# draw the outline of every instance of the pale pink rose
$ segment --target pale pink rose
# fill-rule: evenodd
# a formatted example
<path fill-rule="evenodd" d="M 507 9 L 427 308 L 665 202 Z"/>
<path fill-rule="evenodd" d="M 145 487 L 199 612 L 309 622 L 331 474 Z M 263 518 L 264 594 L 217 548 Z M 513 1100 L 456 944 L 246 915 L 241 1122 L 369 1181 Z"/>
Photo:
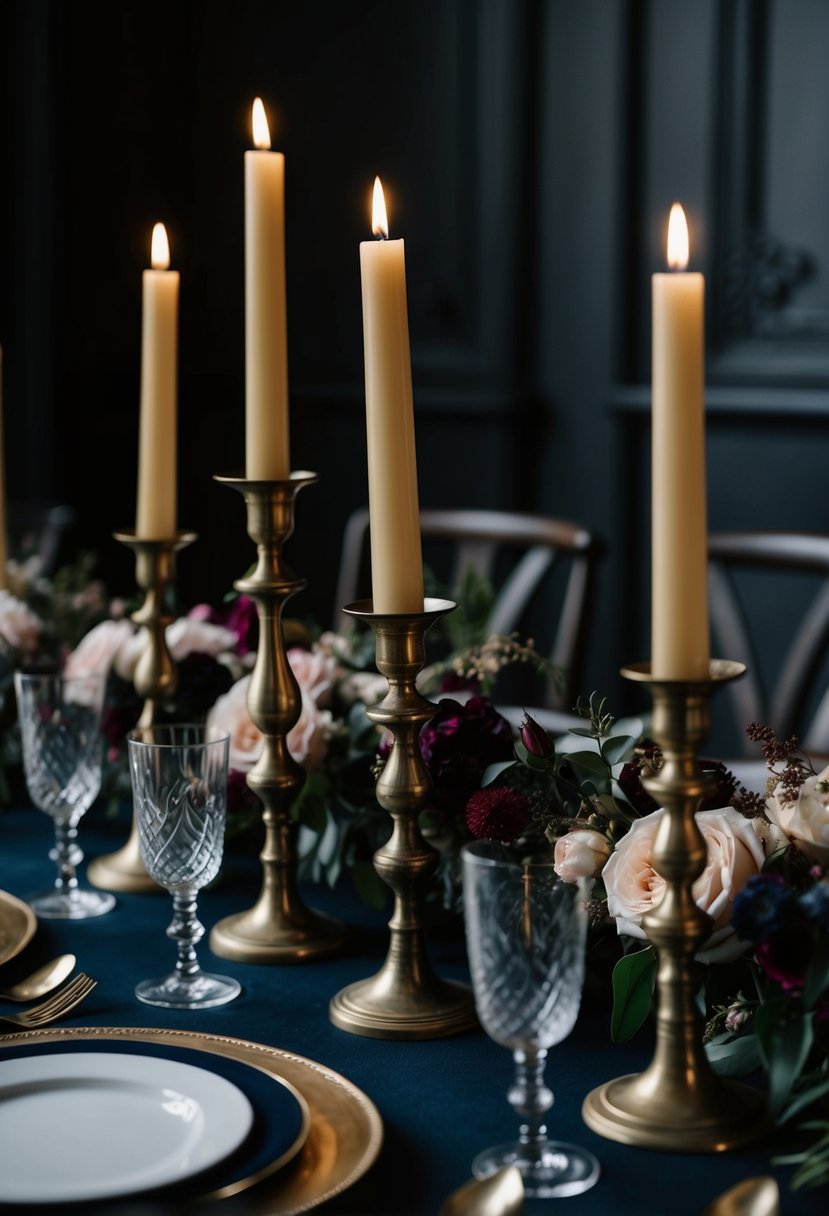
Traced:
<path fill-rule="evenodd" d="M 232 650 L 235 643 L 235 637 L 229 630 L 202 620 L 188 617 L 178 619 L 167 627 L 165 637 L 173 660 L 178 663 L 192 653 L 199 653 L 217 657 L 224 652 Z M 137 632 L 118 652 L 114 660 L 114 668 L 121 678 L 132 682 L 138 661 L 146 647 L 147 641 L 146 633 L 142 630 Z"/>
<path fill-rule="evenodd" d="M 128 620 L 105 620 L 96 625 L 83 637 L 78 645 L 68 656 L 64 668 L 64 674 L 70 677 L 82 676 L 93 674 L 107 675 L 119 651 L 132 639 L 136 627 Z"/>
<path fill-rule="evenodd" d="M 564 881 L 574 883 L 584 878 L 593 878 L 599 875 L 611 852 L 610 843 L 602 833 L 588 829 L 570 831 L 556 841 L 554 856 L 554 867 L 556 872 Z"/>
<path fill-rule="evenodd" d="M 262 750 L 262 735 L 250 718 L 247 706 L 247 697 L 251 678 L 248 674 L 236 682 L 227 693 L 218 698 L 208 716 L 208 725 L 228 731 L 230 735 L 229 767 L 245 772 L 249 771 L 260 757 Z M 308 771 L 318 768 L 325 758 L 332 725 L 331 713 L 319 709 L 308 693 L 301 689 L 302 701 L 300 718 L 288 734 L 287 741 L 288 749 L 293 758 Z"/>
<path fill-rule="evenodd" d="M 714 930 L 696 957 L 701 962 L 731 961 L 740 955 L 747 946 L 736 937 L 730 923 L 733 900 L 751 876 L 759 872 L 765 860 L 762 845 L 749 820 L 731 807 L 696 813 L 696 821 L 708 846 L 706 868 L 693 885 L 693 894 L 698 907 L 710 915 L 714 923 Z M 633 822 L 630 829 L 617 844 L 602 873 L 607 894 L 608 912 L 617 920 L 617 932 L 646 940 L 642 917 L 658 905 L 664 893 L 665 882 L 653 869 L 652 856 L 656 835 L 665 813 L 663 808 Z"/>
<path fill-rule="evenodd" d="M 25 603 L 6 590 L 1 590 L 0 595 L 0 636 L 12 647 L 25 653 L 31 653 L 36 650 L 43 627 L 43 622 Z"/>
<path fill-rule="evenodd" d="M 766 810 L 771 823 L 782 832 L 786 841 L 791 841 L 811 860 L 825 867 L 829 861 L 829 765 L 818 774 L 807 778 L 801 786 L 796 799 L 788 801 L 784 796 L 784 787 L 778 784 L 770 797 L 766 799 Z"/>
<path fill-rule="evenodd" d="M 330 703 L 332 689 L 338 674 L 338 668 L 334 656 L 325 650 L 316 647 L 310 651 L 299 647 L 290 647 L 287 652 L 287 657 L 301 690 L 308 693 L 318 706 L 323 707 Z"/>

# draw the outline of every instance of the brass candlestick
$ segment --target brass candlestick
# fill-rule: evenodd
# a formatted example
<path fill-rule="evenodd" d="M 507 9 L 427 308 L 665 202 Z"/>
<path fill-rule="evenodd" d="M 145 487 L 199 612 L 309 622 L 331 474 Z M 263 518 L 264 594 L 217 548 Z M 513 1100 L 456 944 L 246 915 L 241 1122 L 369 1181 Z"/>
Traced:
<path fill-rule="evenodd" d="M 476 1025 L 473 996 L 469 987 L 440 979 L 432 971 L 425 949 L 421 912 L 422 892 L 438 862 L 438 854 L 422 837 L 417 818 L 428 802 L 431 782 L 419 748 L 419 733 L 437 708 L 418 693 L 415 681 L 424 664 L 426 632 L 438 619 L 456 606 L 448 600 L 426 599 L 423 613 L 388 615 L 373 612 L 370 600 L 348 606 L 343 611 L 368 623 L 376 634 L 376 667 L 390 685 L 385 699 L 367 713 L 370 720 L 391 730 L 395 740 L 376 786 L 377 801 L 393 818 L 392 838 L 374 854 L 375 869 L 395 894 L 395 907 L 389 926 L 391 938 L 386 960 L 377 975 L 344 987 L 330 1002 L 330 1018 L 341 1029 L 369 1037 L 412 1040 L 448 1036 Z"/>
<path fill-rule="evenodd" d="M 653 1060 L 643 1073 L 615 1079 L 587 1094 L 582 1113 L 587 1126 L 609 1139 L 653 1149 L 691 1153 L 726 1151 L 755 1139 L 766 1127 L 765 1101 L 759 1090 L 716 1076 L 702 1047 L 702 1025 L 695 1001 L 694 956 L 713 928 L 711 919 L 695 905 L 691 885 L 704 869 L 707 848 L 694 816 L 708 785 L 698 763 L 699 748 L 707 736 L 710 723 L 709 699 L 715 689 L 745 672 L 742 663 L 717 659 L 710 664 L 710 678 L 696 681 L 660 680 L 651 676 L 648 663 L 622 669 L 625 678 L 649 684 L 654 708 L 652 734 L 664 757 L 657 774 L 642 780 L 647 790 L 667 810 L 654 844 L 653 867 L 665 880 L 665 892 L 657 907 L 644 918 L 643 925 L 658 957 L 656 1043 Z"/>
<path fill-rule="evenodd" d="M 248 532 L 257 545 L 258 562 L 253 574 L 234 583 L 237 590 L 250 596 L 257 605 L 259 620 L 259 644 L 247 700 L 251 720 L 263 734 L 263 753 L 247 777 L 247 784 L 264 804 L 265 841 L 260 857 L 264 877 L 258 901 L 251 909 L 225 918 L 215 926 L 209 938 L 211 950 L 222 957 L 252 963 L 291 963 L 332 953 L 342 945 L 344 926 L 306 907 L 299 896 L 297 881 L 297 823 L 291 819 L 290 810 L 305 780 L 305 772 L 289 753 L 286 739 L 301 713 L 301 692 L 287 658 L 281 619 L 285 602 L 307 584 L 285 565 L 281 548 L 293 532 L 295 498 L 300 489 L 318 480 L 313 472 L 293 472 L 288 480 L 254 481 L 238 476 L 216 476 L 216 480 L 242 493 L 247 506 Z"/>
<path fill-rule="evenodd" d="M 146 631 L 146 645 L 136 665 L 134 680 L 136 691 L 145 699 L 139 726 L 152 726 L 160 721 L 164 706 L 176 692 L 178 680 L 177 669 L 166 643 L 166 628 L 173 620 L 166 601 L 169 590 L 175 585 L 176 554 L 197 539 L 194 532 L 179 532 L 174 538 L 155 540 L 137 538 L 132 531 L 115 533 L 115 539 L 134 551 L 136 562 L 136 583 L 145 593 L 144 603 L 130 618 Z M 161 888 L 147 875 L 140 853 L 137 825 L 134 814 L 127 843 L 115 853 L 93 859 L 88 866 L 88 878 L 95 886 L 111 890 L 133 892 L 160 892 Z"/>

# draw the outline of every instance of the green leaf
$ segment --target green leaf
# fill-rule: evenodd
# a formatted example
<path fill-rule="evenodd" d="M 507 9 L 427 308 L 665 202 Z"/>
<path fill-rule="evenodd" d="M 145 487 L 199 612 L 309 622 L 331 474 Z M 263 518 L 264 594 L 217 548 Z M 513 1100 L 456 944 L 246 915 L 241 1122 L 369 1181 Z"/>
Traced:
<path fill-rule="evenodd" d="M 601 754 L 606 764 L 611 766 L 628 760 L 633 754 L 637 740 L 631 736 L 615 736 L 605 741 L 601 746 Z"/>
<path fill-rule="evenodd" d="M 809 1013 L 804 1016 L 791 1018 L 786 1021 L 775 1023 L 766 1051 L 768 1059 L 769 1091 L 770 1109 L 775 1118 L 782 1110 L 805 1064 L 814 1039 L 813 1024 L 813 1015 Z"/>
<path fill-rule="evenodd" d="M 611 793 L 611 776 L 607 764 L 601 755 L 597 752 L 583 751 L 568 754 L 565 759 L 573 768 L 579 781 L 590 780 L 596 793 Z"/>
<path fill-rule="evenodd" d="M 631 1038 L 644 1022 L 651 1008 L 657 968 L 656 957 L 651 946 L 626 955 L 616 963 L 612 974 L 613 996 L 613 1007 L 611 1021 L 611 1036 L 614 1042 L 624 1042 Z"/>
<path fill-rule="evenodd" d="M 787 1122 L 795 1115 L 829 1093 L 829 1078 L 821 1083 L 795 1095 L 778 1120 L 779 1125 Z"/>
<path fill-rule="evenodd" d="M 577 736 L 592 739 L 596 738 L 595 732 L 591 729 L 587 728 L 569 728 L 568 733 Z"/>
<path fill-rule="evenodd" d="M 759 1069 L 762 1063 L 756 1035 L 752 1034 L 746 1034 L 735 1037 L 728 1036 L 728 1041 L 719 1041 L 713 1040 L 706 1044 L 705 1051 L 714 1071 L 721 1076 L 745 1076 Z"/>
<path fill-rule="evenodd" d="M 804 1006 L 807 1010 L 813 1009 L 829 986 L 829 939 L 824 938 L 820 939 L 812 954 L 806 974 L 802 998 Z"/>
<path fill-rule="evenodd" d="M 505 772 L 515 767 L 515 761 L 511 760 L 496 763 L 489 765 L 484 772 L 481 781 L 481 787 L 483 788 L 489 785 Z"/>
<path fill-rule="evenodd" d="M 326 804 L 324 800 L 312 794 L 303 799 L 299 807 L 299 822 L 318 834 L 322 834 L 326 829 L 328 821 L 328 816 Z"/>

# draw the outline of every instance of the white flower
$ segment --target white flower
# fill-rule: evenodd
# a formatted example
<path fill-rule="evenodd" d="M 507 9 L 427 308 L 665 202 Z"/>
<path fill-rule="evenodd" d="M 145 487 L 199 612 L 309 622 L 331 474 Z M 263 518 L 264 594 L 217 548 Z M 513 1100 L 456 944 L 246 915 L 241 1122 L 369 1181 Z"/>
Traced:
<path fill-rule="evenodd" d="M 43 622 L 25 603 L 6 590 L 1 590 L 0 595 L 0 635 L 9 645 L 22 652 L 31 653 L 36 650 L 43 627 Z"/>
<path fill-rule="evenodd" d="M 554 868 L 559 877 L 568 882 L 574 883 L 583 878 L 593 878 L 599 875 L 611 852 L 610 843 L 602 833 L 589 829 L 569 831 L 556 841 L 554 856 Z"/>
<path fill-rule="evenodd" d="M 106 620 L 93 627 L 81 640 L 77 647 L 69 655 L 64 666 L 64 673 L 68 678 L 93 674 L 107 675 L 120 650 L 130 642 L 135 632 L 133 624 L 128 620 Z"/>
<path fill-rule="evenodd" d="M 693 895 L 698 906 L 714 920 L 714 930 L 696 956 L 703 963 L 735 960 L 747 946 L 736 937 L 730 922 L 733 900 L 751 876 L 759 872 L 765 859 L 762 845 L 750 822 L 734 808 L 698 812 L 695 818 L 707 845 L 707 861 L 704 871 L 693 884 Z M 665 889 L 664 879 L 653 869 L 652 859 L 655 837 L 665 814 L 664 807 L 636 821 L 617 844 L 602 873 L 607 894 L 608 912 L 617 919 L 617 932 L 643 939 L 647 936 L 641 926 L 643 917 L 659 904 Z"/>
<path fill-rule="evenodd" d="M 784 787 L 779 783 L 770 797 L 766 799 L 766 810 L 772 825 L 779 830 L 787 841 L 794 842 L 808 858 L 821 865 L 829 864 L 829 765 L 821 773 L 807 778 L 801 785 L 796 798 L 788 800 L 784 795 Z"/>
<path fill-rule="evenodd" d="M 247 698 L 252 676 L 246 675 L 232 686 L 227 693 L 217 699 L 208 716 L 208 726 L 228 731 L 230 735 L 229 767 L 245 772 L 250 771 L 262 753 L 263 742 L 261 733 L 251 720 L 247 706 Z M 293 758 L 308 771 L 318 768 L 325 758 L 332 723 L 330 711 L 320 710 L 307 692 L 301 689 L 302 698 L 300 718 L 287 736 L 288 749 Z"/>
<path fill-rule="evenodd" d="M 216 657 L 233 649 L 235 637 L 229 630 L 202 620 L 188 617 L 177 619 L 166 628 L 165 638 L 173 660 L 178 663 L 192 653 L 200 653 Z M 147 636 L 144 630 L 138 630 L 119 651 L 114 658 L 114 667 L 118 675 L 129 682 L 133 681 L 137 664 L 147 645 Z"/>

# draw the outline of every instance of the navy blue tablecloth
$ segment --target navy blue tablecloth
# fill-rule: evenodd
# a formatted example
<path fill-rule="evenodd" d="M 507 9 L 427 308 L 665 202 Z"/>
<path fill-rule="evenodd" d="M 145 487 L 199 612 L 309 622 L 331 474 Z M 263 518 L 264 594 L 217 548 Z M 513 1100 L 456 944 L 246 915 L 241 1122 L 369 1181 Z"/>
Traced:
<path fill-rule="evenodd" d="M 199 955 L 203 966 L 239 978 L 243 995 L 227 1006 L 197 1013 L 150 1008 L 134 998 L 135 982 L 171 969 L 175 948 L 165 934 L 172 908 L 166 895 L 118 895 L 116 909 L 103 917 L 83 922 L 40 921 L 36 936 L 16 962 L 28 972 L 40 960 L 70 949 L 81 967 L 99 980 L 97 989 L 63 1026 L 174 1028 L 235 1036 L 278 1047 L 318 1061 L 348 1077 L 376 1103 L 384 1122 L 385 1139 L 380 1158 L 362 1180 L 324 1207 L 325 1212 L 361 1216 L 435 1216 L 445 1197 L 469 1178 L 472 1157 L 484 1147 L 513 1138 L 518 1128 L 505 1096 L 512 1077 L 512 1057 L 479 1030 L 444 1039 L 413 1043 L 368 1039 L 336 1029 L 328 1018 L 328 1001 L 343 985 L 374 973 L 385 955 L 388 917 L 369 910 L 347 885 L 334 891 L 314 886 L 302 890 L 307 903 L 344 920 L 350 928 L 347 946 L 337 958 L 286 966 L 255 966 L 214 958 L 204 938 Z M 608 1079 L 644 1068 L 654 1047 L 649 1027 L 623 1047 L 610 1042 L 607 1011 L 591 1002 L 568 1039 L 550 1052 L 547 1079 L 556 1099 L 548 1122 L 552 1135 L 587 1146 L 601 1161 L 602 1177 L 590 1193 L 562 1200 L 526 1202 L 528 1216 L 555 1210 L 593 1216 L 617 1213 L 700 1216 L 710 1200 L 746 1176 L 771 1173 L 780 1181 L 783 1213 L 825 1213 L 826 1192 L 790 1192 L 791 1169 L 771 1167 L 772 1154 L 791 1147 L 781 1140 L 718 1156 L 681 1156 L 630 1148 L 600 1138 L 584 1125 L 579 1111 L 586 1092 Z M 52 883 L 52 821 L 33 808 L 0 811 L 0 888 L 22 897 Z M 199 914 L 207 929 L 224 916 L 251 906 L 259 892 L 259 861 L 229 847 L 220 879 L 200 896 Z M 112 851 L 125 841 L 129 816 L 111 817 L 94 807 L 80 824 L 79 839 L 87 858 Z M 436 969 L 448 978 L 468 979 L 462 928 L 453 922 L 430 931 L 429 950 Z"/>

